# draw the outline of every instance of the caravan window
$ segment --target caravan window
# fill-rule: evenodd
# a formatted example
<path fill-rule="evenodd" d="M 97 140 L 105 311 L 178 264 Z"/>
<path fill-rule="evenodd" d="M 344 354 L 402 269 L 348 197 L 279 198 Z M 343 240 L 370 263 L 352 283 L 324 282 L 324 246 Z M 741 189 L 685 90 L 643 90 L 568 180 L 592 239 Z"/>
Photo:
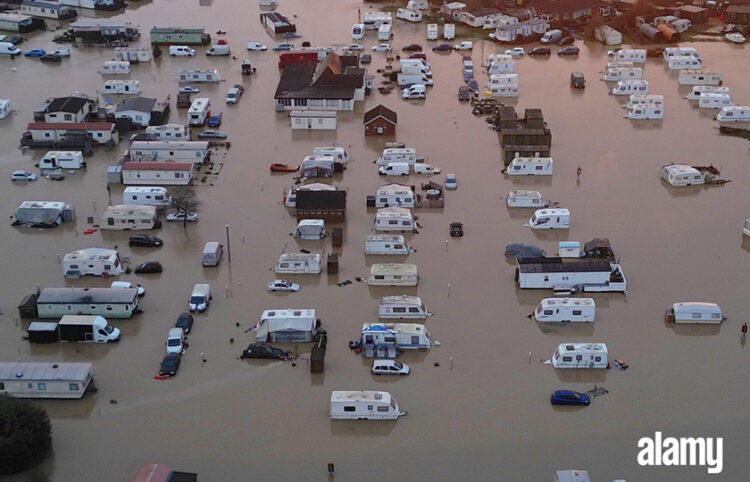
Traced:
<path fill-rule="evenodd" d="M 693 319 L 697 319 L 701 318 L 701 314 L 699 313 L 693 313 L 692 316 Z"/>
<path fill-rule="evenodd" d="M 581 361 L 583 357 L 581 356 L 583 355 L 576 355 L 576 359 L 577 361 Z"/>
<path fill-rule="evenodd" d="M 570 362 L 572 361 L 572 357 L 570 356 L 563 356 L 563 358 L 562 358 L 564 362 Z"/>
<path fill-rule="evenodd" d="M 41 382 L 37 384 L 38 389 L 42 391 L 45 391 L 46 389 L 46 383 L 43 383 Z"/>
<path fill-rule="evenodd" d="M 543 166 L 539 165 L 535 166 L 535 169 L 538 170 L 542 170 L 543 168 Z"/>
<path fill-rule="evenodd" d="M 378 406 L 377 409 L 378 412 L 388 412 L 389 410 L 390 409 L 386 406 Z"/>
<path fill-rule="evenodd" d="M 79 385 L 76 383 L 69 383 L 69 390 L 72 391 L 78 391 L 79 389 Z"/>
<path fill-rule="evenodd" d="M 372 411 L 374 408 L 374 406 L 372 405 L 368 405 L 368 410 Z"/>
<path fill-rule="evenodd" d="M 396 220 L 389 220 L 388 223 L 390 225 L 397 225 L 398 223 L 398 221 Z"/>
<path fill-rule="evenodd" d="M 601 356 L 596 356 L 595 359 L 596 363 L 597 362 L 601 361 Z"/>
<path fill-rule="evenodd" d="M 572 314 L 575 315 L 581 315 L 582 313 L 582 311 L 580 310 L 573 310 Z"/>
<path fill-rule="evenodd" d="M 419 344 L 419 336 L 412 336 L 411 339 L 412 344 Z"/>
<path fill-rule="evenodd" d="M 108 311 L 112 311 L 113 309 L 112 305 L 106 305 L 106 310 Z M 96 309 L 94 308 L 92 307 L 92 309 Z"/>
<path fill-rule="evenodd" d="M 0 382 L 0 390 L 4 390 L 5 389 L 4 384 L 3 382 Z"/>
<path fill-rule="evenodd" d="M 66 305 L 66 309 L 69 311 L 72 311 L 72 305 Z"/>
<path fill-rule="evenodd" d="M 551 315 L 553 314 L 553 310 L 544 310 L 544 315 Z"/>
<path fill-rule="evenodd" d="M 406 312 L 406 308 L 404 307 L 394 307 L 392 310 L 393 313 L 404 313 Z"/>
<path fill-rule="evenodd" d="M 413 308 L 409 308 L 409 312 L 412 313 L 418 313 L 421 311 L 417 308 L 411 307 Z"/>
<path fill-rule="evenodd" d="M 354 412 L 356 409 L 356 407 L 352 406 L 345 406 L 344 409 L 345 412 Z"/>
<path fill-rule="evenodd" d="M 389 343 L 396 343 L 396 339 L 395 336 L 385 336 L 384 338 L 384 342 Z"/>

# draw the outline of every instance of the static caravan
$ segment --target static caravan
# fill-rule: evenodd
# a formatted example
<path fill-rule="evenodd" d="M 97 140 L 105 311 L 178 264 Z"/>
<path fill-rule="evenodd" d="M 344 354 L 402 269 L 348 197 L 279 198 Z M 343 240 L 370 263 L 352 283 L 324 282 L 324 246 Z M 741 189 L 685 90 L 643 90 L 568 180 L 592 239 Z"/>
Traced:
<path fill-rule="evenodd" d="M 365 242 L 365 255 L 408 255 L 412 250 L 405 240 L 404 236 L 400 235 L 368 235 Z"/>
<path fill-rule="evenodd" d="M 667 65 L 670 70 L 697 69 L 702 69 L 702 64 L 701 60 L 695 57 L 691 56 L 672 56 L 667 60 Z"/>
<path fill-rule="evenodd" d="M 105 61 L 102 67 L 99 71 L 100 74 L 105 75 L 120 75 L 129 74 L 131 71 L 131 67 L 129 61 Z"/>
<path fill-rule="evenodd" d="M 99 227 L 102 230 L 148 230 L 158 228 L 160 224 L 158 217 L 156 206 L 140 205 L 133 205 L 121 204 L 107 207 L 102 215 Z"/>
<path fill-rule="evenodd" d="M 731 98 L 729 94 L 715 93 L 701 93 L 699 99 L 699 108 L 705 108 L 720 109 L 724 107 L 731 106 L 733 105 Z"/>
<path fill-rule="evenodd" d="M 402 296 L 386 296 L 382 297 L 379 306 L 379 318 L 414 319 L 426 319 L 430 314 L 427 310 L 421 298 L 414 296 L 400 295 Z"/>
<path fill-rule="evenodd" d="M 514 73 L 514 61 L 513 61 L 511 56 L 508 55 L 507 57 L 511 57 L 510 59 L 505 60 L 493 60 L 490 64 L 487 71 L 488 75 L 497 74 L 509 74 Z"/>
<path fill-rule="evenodd" d="M 129 186 L 124 191 L 122 197 L 123 204 L 128 205 L 142 205 L 164 207 L 171 205 L 171 197 L 165 187 L 147 186 Z"/>
<path fill-rule="evenodd" d="M 507 197 L 507 205 L 511 208 L 541 208 L 549 206 L 549 202 L 544 200 L 541 193 L 538 191 L 524 190 L 512 190 Z"/>
<path fill-rule="evenodd" d="M 628 61 L 636 63 L 646 63 L 646 50 L 642 49 L 623 49 L 618 51 L 617 51 L 614 58 L 621 61 Z"/>
<path fill-rule="evenodd" d="M 595 321 L 595 303 L 593 299 L 589 298 L 547 298 L 542 300 L 533 313 L 533 317 L 539 322 L 591 322 Z"/>
<path fill-rule="evenodd" d="M 143 161 L 166 161 L 189 162 L 200 165 L 210 157 L 210 150 L 208 141 L 133 141 L 130 146 L 129 153 L 130 160 L 138 162 Z"/>
<path fill-rule="evenodd" d="M 438 25 L 436 24 L 428 24 L 427 27 L 427 31 L 426 36 L 427 40 L 437 40 L 439 35 Z"/>
<path fill-rule="evenodd" d="M 384 165 L 392 163 L 402 163 L 415 164 L 417 159 L 415 148 L 385 148 L 377 161 L 378 165 Z"/>
<path fill-rule="evenodd" d="M 375 195 L 375 207 L 382 208 L 390 207 L 413 208 L 415 207 L 415 197 L 414 192 L 410 186 L 395 184 L 388 184 L 378 188 Z"/>
<path fill-rule="evenodd" d="M 191 126 L 203 126 L 211 114 L 211 103 L 209 98 L 196 98 L 192 103 L 187 114 L 188 124 Z"/>
<path fill-rule="evenodd" d="M 162 162 L 153 161 L 139 162 L 130 161 L 123 163 L 121 167 L 122 183 L 126 185 L 187 185 L 191 182 L 195 164 L 191 162 L 176 162 L 172 161 Z"/>
<path fill-rule="evenodd" d="M 668 47 L 664 49 L 663 58 L 667 61 L 673 57 L 685 57 L 683 56 L 693 57 L 702 60 L 702 57 L 695 48 L 687 47 Z"/>
<path fill-rule="evenodd" d="M 519 93 L 519 89 L 518 85 L 514 84 L 510 85 L 503 85 L 491 84 L 489 92 L 490 96 L 494 98 L 511 97 L 518 97 Z"/>
<path fill-rule="evenodd" d="M 107 277 L 112 276 L 117 276 L 124 272 L 122 262 L 117 251 L 103 248 L 94 247 L 79 250 L 65 254 L 62 261 L 63 274 L 65 278 L 74 279 L 87 275 Z"/>
<path fill-rule="evenodd" d="M 133 95 L 141 93 L 140 85 L 140 81 L 136 80 L 107 80 L 100 91 L 101 95 Z"/>
<path fill-rule="evenodd" d="M 79 399 L 83 397 L 93 380 L 93 364 L 89 363 L 41 362 L 9 362 L 0 364 L 0 394 L 5 394 L 17 398 L 44 398 L 67 399 Z"/>
<path fill-rule="evenodd" d="M 698 170 L 688 165 L 674 164 L 663 166 L 660 175 L 661 178 L 673 186 L 679 187 L 683 186 L 700 185 L 705 183 L 705 176 Z"/>
<path fill-rule="evenodd" d="M 556 291 L 570 290 L 575 287 L 582 286 L 584 291 L 597 292 L 625 292 L 627 285 L 621 266 L 605 259 L 597 258 L 574 258 L 545 257 L 541 258 L 517 258 L 516 280 L 522 289 L 552 289 Z"/>
<path fill-rule="evenodd" d="M 664 115 L 664 107 L 653 104 L 647 104 L 628 109 L 628 110 L 624 117 L 626 118 L 638 120 L 639 119 L 663 119 Z"/>
<path fill-rule="evenodd" d="M 3 119 L 9 116 L 12 111 L 12 105 L 10 99 L 0 99 L 0 119 Z"/>
<path fill-rule="evenodd" d="M 216 70 L 209 71 L 207 70 L 195 70 L 193 71 L 179 71 L 177 75 L 177 79 L 179 83 L 187 83 L 218 82 L 221 80 Z"/>
<path fill-rule="evenodd" d="M 495 62 L 503 63 L 508 62 L 513 62 L 513 57 L 508 54 L 490 54 L 484 62 L 484 67 L 489 67 Z"/>
<path fill-rule="evenodd" d="M 608 360 L 608 350 L 606 344 L 602 343 L 565 343 L 559 345 L 555 351 L 552 358 L 552 365 L 556 368 L 605 368 L 609 365 Z"/>
<path fill-rule="evenodd" d="M 75 217 L 75 212 L 71 206 L 59 201 L 24 201 L 19 205 L 11 219 L 12 226 L 23 226 L 45 228 L 53 228 L 67 221 L 72 221 Z"/>
<path fill-rule="evenodd" d="M 48 151 L 42 158 L 39 163 L 39 169 L 77 169 L 86 167 L 86 163 L 83 159 L 83 153 L 80 151 Z"/>
<path fill-rule="evenodd" d="M 679 74 L 679 83 L 682 85 L 701 85 L 718 86 L 722 84 L 723 80 L 722 74 L 706 70 L 698 68 L 694 69 L 690 68 L 682 71 Z"/>
<path fill-rule="evenodd" d="M 362 420 L 396 420 L 401 416 L 407 413 L 400 410 L 398 404 L 389 392 L 379 391 L 358 391 L 331 391 L 329 419 Z"/>
<path fill-rule="evenodd" d="M 629 100 L 623 107 L 629 109 L 630 109 L 642 106 L 649 106 L 651 105 L 661 107 L 663 108 L 664 104 L 664 100 L 663 95 L 643 94 L 631 94 Z"/>
<path fill-rule="evenodd" d="M 36 300 L 37 317 L 47 319 L 56 319 L 68 315 L 97 315 L 109 318 L 130 318 L 138 308 L 138 288 L 46 288 L 41 290 Z"/>
<path fill-rule="evenodd" d="M 321 219 L 305 219 L 300 221 L 299 221 L 293 237 L 304 240 L 319 240 L 325 238 L 325 222 Z"/>
<path fill-rule="evenodd" d="M 363 347 L 385 345 L 391 345 L 403 349 L 415 349 L 426 350 L 430 348 L 431 341 L 430 336 L 424 325 L 415 323 L 387 323 L 378 322 L 374 323 L 364 323 L 361 334 L 361 342 Z"/>
<path fill-rule="evenodd" d="M 609 91 L 609 95 L 622 95 L 643 94 L 648 94 L 649 83 L 645 80 L 623 80 L 617 82 L 613 89 Z"/>
<path fill-rule="evenodd" d="M 679 323 L 720 323 L 726 319 L 722 312 L 721 308 L 716 303 L 696 302 L 682 302 L 673 304 L 671 309 L 667 309 L 665 313 L 665 321 Z"/>
<path fill-rule="evenodd" d="M 337 113 L 333 111 L 299 110 L 292 110 L 289 115 L 292 130 L 336 130 L 337 126 Z"/>
<path fill-rule="evenodd" d="M 568 229 L 570 226 L 570 214 L 568 209 L 560 208 L 555 208 L 553 209 L 541 209 L 536 211 L 529 220 L 529 226 L 533 229 Z"/>
<path fill-rule="evenodd" d="M 685 99 L 692 100 L 699 100 L 702 93 L 725 94 L 729 95 L 730 91 L 728 87 L 713 86 L 701 85 L 693 86 L 691 93 L 684 97 Z"/>
<path fill-rule="evenodd" d="M 321 255 L 316 253 L 300 253 L 287 253 L 280 256 L 275 268 L 275 273 L 282 274 L 320 274 L 321 270 Z"/>
<path fill-rule="evenodd" d="M 422 21 L 422 12 L 417 10 L 413 10 L 406 8 L 399 8 L 396 14 L 396 18 L 416 23 Z"/>
<path fill-rule="evenodd" d="M 750 106 L 730 106 L 722 108 L 717 115 L 716 119 L 721 122 L 746 122 L 750 121 Z"/>
<path fill-rule="evenodd" d="M 316 317 L 316 311 L 313 309 L 278 309 L 274 310 L 267 310 L 262 313 L 260 321 L 255 325 L 256 340 L 260 342 L 288 342 L 293 343 L 310 342 L 314 340 L 320 326 L 320 322 Z"/>
<path fill-rule="evenodd" d="M 642 79 L 643 74 L 643 70 L 638 67 L 618 67 L 616 68 L 608 69 L 602 78 L 602 80 L 607 81 L 634 80 L 638 80 Z"/>
<path fill-rule="evenodd" d="M 514 73 L 510 74 L 496 74 L 490 75 L 490 81 L 489 85 L 490 87 L 498 85 L 513 86 L 518 86 L 518 75 Z"/>
<path fill-rule="evenodd" d="M 389 264 L 381 264 L 371 266 L 370 273 L 368 279 L 368 284 L 372 286 L 416 286 L 418 283 L 418 273 L 417 266 L 413 264 L 401 263 L 391 263 Z"/>
<path fill-rule="evenodd" d="M 404 231 L 408 232 L 417 230 L 414 218 L 410 210 L 405 208 L 395 207 L 377 209 L 374 225 L 376 231 Z"/>
<path fill-rule="evenodd" d="M 367 30 L 378 30 L 381 25 L 386 24 L 392 24 L 392 14 L 385 12 L 365 12 L 363 19 L 363 23 Z"/>
<path fill-rule="evenodd" d="M 114 50 L 114 55 L 117 60 L 126 61 L 131 63 L 150 62 L 152 55 L 151 50 L 147 47 L 116 47 Z"/>
<path fill-rule="evenodd" d="M 387 41 L 391 39 L 392 33 L 392 25 L 390 24 L 382 24 L 378 29 L 378 40 L 383 41 Z"/>
<path fill-rule="evenodd" d="M 515 157 L 509 164 L 504 173 L 508 175 L 553 175 L 554 163 L 552 158 L 538 157 Z"/>
<path fill-rule="evenodd" d="M 154 140 L 159 141 L 186 141 L 190 140 L 190 133 L 188 127 L 181 124 L 172 123 L 159 126 L 150 126 L 146 127 L 146 134 L 153 136 Z"/>

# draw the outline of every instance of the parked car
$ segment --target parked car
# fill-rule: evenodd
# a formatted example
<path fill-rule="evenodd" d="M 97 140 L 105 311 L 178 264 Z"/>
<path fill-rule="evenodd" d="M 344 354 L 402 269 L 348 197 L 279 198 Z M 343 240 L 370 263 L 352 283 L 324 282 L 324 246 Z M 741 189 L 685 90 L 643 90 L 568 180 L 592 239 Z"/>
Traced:
<path fill-rule="evenodd" d="M 461 101 L 469 101 L 471 97 L 471 93 L 469 88 L 466 86 L 460 86 L 458 90 L 458 100 Z"/>
<path fill-rule="evenodd" d="M 46 55 L 46 51 L 42 49 L 31 49 L 33 50 L 29 50 L 24 53 L 24 56 L 29 57 L 41 57 L 45 55 Z"/>
<path fill-rule="evenodd" d="M 57 55 L 61 57 L 70 57 L 70 49 L 66 48 L 62 48 L 54 51 L 52 54 Z"/>
<path fill-rule="evenodd" d="M 267 359 L 274 359 L 285 360 L 291 353 L 271 346 L 264 343 L 251 343 L 242 353 L 240 357 L 242 359 L 248 358 Z"/>
<path fill-rule="evenodd" d="M 294 48 L 294 44 L 286 42 L 284 43 L 278 44 L 273 47 L 273 50 L 278 51 L 286 51 L 290 50 Z"/>
<path fill-rule="evenodd" d="M 422 46 L 418 44 L 410 44 L 402 48 L 403 51 L 412 52 L 420 51 L 422 50 Z"/>
<path fill-rule="evenodd" d="M 137 296 L 145 296 L 145 290 L 140 284 L 134 285 L 133 283 L 126 281 L 113 281 L 110 286 L 110 288 L 121 289 L 128 289 L 137 288 Z"/>
<path fill-rule="evenodd" d="M 268 283 L 267 288 L 268 291 L 295 291 L 293 292 L 299 291 L 300 285 L 296 283 L 292 283 L 286 280 L 277 280 L 272 281 Z"/>
<path fill-rule="evenodd" d="M 556 405 L 590 405 L 590 398 L 585 394 L 569 390 L 559 390 L 552 393 L 550 400 L 551 404 Z"/>
<path fill-rule="evenodd" d="M 371 372 L 374 375 L 392 375 L 405 376 L 410 373 L 410 367 L 407 365 L 395 360 L 374 360 L 372 365 Z"/>
<path fill-rule="evenodd" d="M 436 52 L 443 51 L 452 51 L 453 47 L 451 45 L 447 44 L 442 44 L 432 48 L 432 50 Z"/>
<path fill-rule="evenodd" d="M 155 261 L 149 261 L 136 266 L 134 273 L 141 273 L 145 274 L 152 273 L 161 273 L 163 270 L 162 266 L 159 262 Z"/>
<path fill-rule="evenodd" d="M 578 47 L 572 46 L 568 46 L 562 48 L 558 50 L 557 54 L 560 55 L 578 55 L 580 51 Z"/>
<path fill-rule="evenodd" d="M 179 88 L 179 92 L 182 93 L 199 93 L 201 89 L 191 86 L 184 86 Z"/>
<path fill-rule="evenodd" d="M 383 43 L 372 47 L 372 51 L 383 52 L 390 52 L 391 48 L 390 44 L 386 43 Z"/>
<path fill-rule="evenodd" d="M 222 133 L 218 131 L 212 130 L 206 130 L 198 133 L 197 136 L 200 139 L 227 139 L 227 134 Z"/>
<path fill-rule="evenodd" d="M 167 342 L 165 343 L 166 347 L 167 354 L 181 355 L 184 349 L 184 343 L 185 339 L 183 330 L 178 328 L 170 328 L 168 335 Z"/>
<path fill-rule="evenodd" d="M 42 56 L 41 55 L 40 60 L 41 62 L 50 63 L 60 63 L 62 59 L 62 57 L 58 55 L 52 54 L 46 54 Z"/>
<path fill-rule="evenodd" d="M 294 32 L 286 32 L 282 34 L 283 39 L 284 38 L 301 38 L 302 36 Z"/>
<path fill-rule="evenodd" d="M 471 41 L 463 41 L 458 44 L 457 44 L 452 48 L 455 50 L 472 50 L 473 48 L 473 42 Z"/>
<path fill-rule="evenodd" d="M 217 127 L 221 125 L 222 119 L 222 115 L 221 113 L 219 114 L 211 115 L 208 120 L 208 123 L 207 123 L 209 127 Z"/>
<path fill-rule="evenodd" d="M 528 53 L 528 55 L 551 55 L 551 49 L 548 47 L 538 47 L 531 49 Z"/>
<path fill-rule="evenodd" d="M 575 88 L 585 88 L 585 78 L 583 73 L 579 72 L 572 72 L 570 77 L 571 85 Z"/>
<path fill-rule="evenodd" d="M 236 83 L 232 88 L 230 88 L 225 97 L 226 103 L 237 103 L 245 90 L 243 86 Z"/>
<path fill-rule="evenodd" d="M 176 375 L 181 361 L 180 355 L 176 354 L 167 354 L 163 359 L 160 365 L 159 374 L 161 376 L 168 377 Z"/>
<path fill-rule="evenodd" d="M 247 45 L 247 50 L 254 51 L 263 51 L 267 50 L 267 46 L 259 42 L 255 41 L 249 41 Z"/>
<path fill-rule="evenodd" d="M 344 50 L 357 51 L 362 51 L 364 50 L 364 46 L 360 44 L 356 43 L 351 44 L 344 47 Z"/>
<path fill-rule="evenodd" d="M 191 331 L 194 320 L 192 315 L 188 312 L 182 312 L 178 317 L 175 323 L 175 328 L 182 328 L 184 333 L 187 334 Z"/>
<path fill-rule="evenodd" d="M 130 236 L 129 241 L 129 246 L 152 247 L 159 247 L 163 246 L 163 241 L 159 238 L 151 235 L 145 234 L 135 234 Z"/>
<path fill-rule="evenodd" d="M 445 184 L 445 188 L 449 190 L 453 190 L 457 189 L 457 182 L 456 175 L 452 173 L 448 173 L 447 175 L 446 173 Z"/>
<path fill-rule="evenodd" d="M 479 88 L 479 86 L 478 81 L 477 81 L 473 79 L 468 82 L 467 83 L 467 87 L 473 92 L 478 92 Z"/>
<path fill-rule="evenodd" d="M 34 174 L 23 170 L 19 170 L 13 172 L 10 177 L 11 181 L 35 181 L 38 177 Z"/>
<path fill-rule="evenodd" d="M 450 236 L 455 237 L 462 237 L 463 235 L 463 227 L 462 223 L 458 222 L 452 222 L 450 225 Z"/>
<path fill-rule="evenodd" d="M 372 58 L 370 54 L 364 54 L 360 56 L 360 64 L 367 64 L 371 63 Z"/>
<path fill-rule="evenodd" d="M 185 213 L 183 210 L 179 212 L 172 212 L 166 216 L 166 220 L 170 222 L 182 222 L 186 219 L 188 223 L 189 222 L 197 222 L 199 218 L 198 213 L 196 212 Z"/>
<path fill-rule="evenodd" d="M 511 55 L 513 57 L 520 57 L 525 55 L 525 51 L 523 47 L 513 47 L 515 48 L 508 49 L 503 52 L 507 55 Z"/>
<path fill-rule="evenodd" d="M 410 59 L 421 59 L 426 61 L 427 58 L 425 53 L 423 52 L 414 52 L 416 53 L 411 53 L 409 56 Z"/>
<path fill-rule="evenodd" d="M 568 37 L 563 37 L 558 43 L 560 46 L 574 44 L 575 42 L 575 38 L 572 36 L 566 36 Z"/>

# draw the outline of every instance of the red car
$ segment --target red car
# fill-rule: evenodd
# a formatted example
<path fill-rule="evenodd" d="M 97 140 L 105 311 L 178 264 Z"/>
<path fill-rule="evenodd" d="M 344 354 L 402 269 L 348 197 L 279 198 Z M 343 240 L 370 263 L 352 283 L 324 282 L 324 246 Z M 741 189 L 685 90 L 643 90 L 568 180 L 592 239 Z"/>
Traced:
<path fill-rule="evenodd" d="M 419 59 L 426 60 L 426 54 L 423 52 L 415 52 L 409 55 L 410 60 L 411 59 Z"/>

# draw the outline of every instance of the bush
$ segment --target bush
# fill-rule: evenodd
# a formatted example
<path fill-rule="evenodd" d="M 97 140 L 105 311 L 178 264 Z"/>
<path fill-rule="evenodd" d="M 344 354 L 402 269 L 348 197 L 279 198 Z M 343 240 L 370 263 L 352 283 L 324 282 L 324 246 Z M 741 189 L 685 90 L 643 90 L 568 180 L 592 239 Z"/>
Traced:
<path fill-rule="evenodd" d="M 6 395 L 0 395 L 0 474 L 12 474 L 26 470 L 43 460 L 52 447 L 51 426 L 46 410 L 31 404 L 27 401 L 13 398 Z"/>

